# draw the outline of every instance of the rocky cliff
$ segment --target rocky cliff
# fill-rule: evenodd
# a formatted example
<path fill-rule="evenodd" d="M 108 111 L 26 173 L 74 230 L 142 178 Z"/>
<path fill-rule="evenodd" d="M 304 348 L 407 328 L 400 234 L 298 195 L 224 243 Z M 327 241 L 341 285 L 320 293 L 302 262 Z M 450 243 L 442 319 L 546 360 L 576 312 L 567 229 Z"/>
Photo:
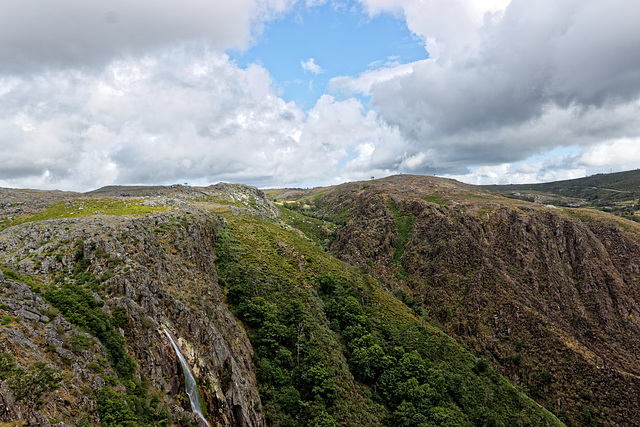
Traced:
<path fill-rule="evenodd" d="M 639 268 L 640 264 L 640 228 L 636 223 L 591 210 L 572 210 L 501 199 L 484 191 L 450 181 L 427 177 L 400 176 L 376 181 L 343 185 L 315 195 L 306 195 L 310 211 L 338 216 L 347 221 L 330 248 L 344 259 L 370 269 L 417 312 L 438 323 L 448 332 L 491 361 L 516 385 L 560 416 L 568 425 L 640 425 L 640 320 Z"/>
<path fill-rule="evenodd" d="M 639 235 L 636 226 L 596 212 L 563 210 L 509 200 L 454 181 L 427 177 L 403 176 L 312 190 L 269 191 L 271 198 L 296 201 L 279 208 L 259 190 L 241 185 L 146 187 L 107 187 L 85 194 L 0 189 L 0 422 L 26 422 L 30 425 L 133 426 L 206 424 L 192 412 L 181 367 L 164 330 L 174 336 L 198 383 L 204 415 L 211 425 L 248 426 L 546 425 L 638 425 L 637 356 Z"/>
<path fill-rule="evenodd" d="M 252 363 L 253 352 L 245 331 L 226 304 L 216 276 L 214 240 L 225 219 L 214 213 L 219 207 L 269 217 L 278 213 L 261 192 L 246 186 L 220 185 L 197 190 L 176 187 L 143 189 L 116 187 L 85 195 L 3 190 L 1 203 L 4 228 L 0 233 L 0 260 L 4 273 L 1 280 L 0 316 L 4 316 L 0 332 L 0 352 L 12 356 L 17 369 L 7 369 L 0 388 L 0 421 L 27 420 L 33 425 L 67 424 L 72 425 L 112 425 L 139 424 L 178 425 L 198 422 L 191 412 L 185 395 L 181 368 L 163 329 L 171 331 L 197 378 L 210 422 L 216 425 L 265 426 Z M 14 372 L 28 373 L 37 361 L 55 369 L 60 384 L 51 393 L 44 389 L 42 405 L 35 405 L 28 398 L 18 399 L 21 377 Z M 119 353 L 118 336 L 122 338 L 124 352 Z M 34 370 L 31 378 L 45 378 Z M 122 358 L 133 362 L 120 363 Z"/>

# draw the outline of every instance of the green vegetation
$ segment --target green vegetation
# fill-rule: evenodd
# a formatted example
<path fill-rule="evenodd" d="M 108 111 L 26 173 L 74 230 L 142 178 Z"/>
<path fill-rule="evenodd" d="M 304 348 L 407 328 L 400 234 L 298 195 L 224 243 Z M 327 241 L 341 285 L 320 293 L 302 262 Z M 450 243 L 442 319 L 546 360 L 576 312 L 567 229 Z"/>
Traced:
<path fill-rule="evenodd" d="M 300 231 L 310 239 L 317 245 L 327 251 L 335 236 L 337 225 L 329 221 L 315 218 L 307 215 L 302 214 L 286 207 L 280 207 L 281 219 L 287 224 Z M 293 204 L 288 204 L 285 206 L 296 206 Z"/>
<path fill-rule="evenodd" d="M 99 390 L 98 401 L 98 411 L 100 415 L 101 424 L 106 427 L 111 427 L 133 425 L 138 421 L 133 410 L 127 401 L 126 396 L 111 389 L 108 387 L 104 386 Z"/>
<path fill-rule="evenodd" d="M 400 211 L 395 205 L 393 201 L 388 200 L 387 205 L 393 215 L 393 217 L 398 233 L 398 238 L 395 243 L 394 248 L 394 255 L 392 263 L 399 267 L 400 274 L 405 278 L 407 274 L 402 265 L 402 258 L 405 248 L 410 236 L 411 230 L 415 221 L 415 216 L 409 213 Z"/>
<path fill-rule="evenodd" d="M 160 404 L 160 395 L 150 393 L 148 384 L 144 380 L 139 382 L 129 382 L 126 393 L 119 392 L 108 387 L 104 386 L 99 390 L 97 398 L 101 425 L 108 427 L 135 426 L 167 426 L 171 424 L 170 415 L 166 406 Z"/>
<path fill-rule="evenodd" d="M 249 328 L 249 335 L 254 348 L 261 398 L 266 411 L 268 424 L 277 426 L 312 425 L 336 425 L 334 417 L 337 389 L 335 378 L 330 369 L 331 361 L 313 336 L 313 330 L 309 330 L 309 323 L 313 322 L 305 312 L 304 302 L 309 294 L 296 288 L 292 282 L 283 276 L 265 273 L 252 265 L 246 265 L 242 262 L 245 251 L 238 246 L 240 242 L 231 233 L 229 229 L 223 229 L 218 235 L 216 246 L 217 258 L 216 265 L 227 289 L 227 298 L 237 314 Z M 269 294 L 266 298 L 258 294 Z"/>
<path fill-rule="evenodd" d="M 12 355 L 8 353 L 0 353 L 0 380 L 7 380 L 13 392 L 15 399 L 37 410 L 41 408 L 45 398 L 59 387 L 62 378 L 56 374 L 54 369 L 48 366 L 43 362 L 36 362 L 29 366 L 25 369 L 17 365 Z"/>
<path fill-rule="evenodd" d="M 415 317 L 407 307 L 380 289 L 373 279 L 364 273 L 347 267 L 296 235 L 262 221 L 244 218 L 235 221 L 231 216 L 228 225 L 218 233 L 216 247 L 218 273 L 226 291 L 227 301 L 247 327 L 254 350 L 260 394 L 268 424 L 274 426 L 332 425 L 447 426 L 524 425 L 562 425 L 554 416 L 520 393 L 482 359 L 477 359 L 440 330 Z M 401 225 L 408 235 L 412 217 L 395 212 L 405 223 Z"/>
<path fill-rule="evenodd" d="M 88 350 L 93 344 L 92 340 L 84 335 L 77 334 L 72 336 L 67 340 L 66 339 L 65 345 L 75 353 L 79 353 L 83 351 Z"/>
<path fill-rule="evenodd" d="M 368 294 L 363 288 L 355 288 L 343 277 L 327 275 L 319 278 L 320 290 L 325 301 L 325 309 L 333 329 L 340 332 L 352 372 L 357 379 L 373 388 L 375 401 L 382 402 L 389 411 L 384 423 L 391 426 L 427 426 L 444 425 L 459 426 L 510 425 L 540 425 L 544 422 L 559 424 L 552 415 L 536 408 L 534 404 L 518 392 L 502 377 L 495 372 L 484 359 L 476 359 L 464 351 L 450 338 L 433 327 L 412 322 L 399 322 L 381 317 L 375 305 L 368 306 L 362 302 L 369 301 Z"/>
<path fill-rule="evenodd" d="M 436 195 L 427 195 L 422 197 L 422 199 L 428 202 L 433 203 L 440 205 L 450 205 L 451 201 L 440 196 Z"/>
<path fill-rule="evenodd" d="M 104 303 L 95 299 L 90 290 L 75 283 L 65 282 L 58 286 L 51 286 L 44 295 L 48 302 L 58 309 L 66 319 L 83 330 L 97 337 L 106 348 L 112 366 L 121 379 L 130 379 L 135 371 L 135 362 L 126 352 L 124 348 L 124 339 L 113 327 L 107 314 L 100 309 Z"/>
<path fill-rule="evenodd" d="M 55 203 L 42 211 L 32 215 L 19 217 L 9 221 L 0 224 L 0 230 L 11 226 L 28 222 L 33 222 L 51 219 L 84 217 L 94 215 L 138 215 L 163 211 L 167 209 L 162 206 L 153 206 L 145 205 L 142 200 L 134 199 L 119 200 L 121 199 L 98 198 L 100 199 L 78 199 L 71 201 Z"/>
<path fill-rule="evenodd" d="M 115 329 L 126 325 L 127 317 L 123 309 L 116 309 L 110 317 L 102 310 L 103 302 L 94 297 L 93 291 L 101 290 L 101 281 L 87 270 L 90 263 L 79 248 L 76 254 L 76 262 L 72 272 L 72 280 L 64 280 L 60 277 L 56 278 L 55 283 L 49 286 L 44 294 L 45 299 L 63 315 L 70 322 L 98 339 L 106 349 L 111 367 L 117 374 L 120 381 L 125 387 L 126 394 L 105 386 L 98 392 L 98 411 L 103 426 L 122 426 L 135 425 L 146 426 L 169 425 L 169 416 L 167 409 L 159 405 L 159 396 L 150 396 L 149 387 L 143 376 L 139 381 L 135 376 L 136 364 L 134 360 L 125 350 L 125 338 Z M 70 337 L 65 343 L 73 352 L 80 352 L 89 349 L 93 344 L 92 340 L 86 336 L 78 334 Z M 102 372 L 102 367 L 95 363 L 87 367 L 95 372 Z M 98 248 L 92 247 L 99 257 L 105 256 Z"/>
<path fill-rule="evenodd" d="M 323 197 L 327 192 L 322 190 L 321 192 L 306 196 L 294 201 L 286 201 L 281 204 L 281 208 L 285 209 L 283 215 L 286 222 L 287 216 L 287 211 L 294 211 L 302 216 L 302 221 L 312 218 L 320 221 L 325 227 L 329 227 L 333 231 L 341 226 L 345 225 L 348 219 L 348 207 L 344 205 L 340 211 L 330 212 L 329 208 L 335 207 L 334 200 L 327 200 Z M 305 225 L 299 229 L 307 234 Z M 338 199 L 342 198 L 339 195 Z M 290 223 L 289 225 L 295 225 Z"/>
<path fill-rule="evenodd" d="M 32 276 L 28 275 L 20 275 L 10 268 L 4 266 L 0 268 L 5 278 L 24 283 L 28 285 L 33 289 L 34 287 L 39 288 L 35 280 Z"/>

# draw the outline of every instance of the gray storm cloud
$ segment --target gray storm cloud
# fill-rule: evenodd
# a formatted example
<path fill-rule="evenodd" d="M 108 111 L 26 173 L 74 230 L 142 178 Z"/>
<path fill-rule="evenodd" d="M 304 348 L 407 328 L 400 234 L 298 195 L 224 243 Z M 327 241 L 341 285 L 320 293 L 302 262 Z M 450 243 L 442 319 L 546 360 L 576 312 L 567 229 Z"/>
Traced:
<path fill-rule="evenodd" d="M 386 124 L 397 126 L 407 142 L 406 151 L 414 158 L 419 153 L 428 154 L 416 170 L 445 173 L 462 173 L 471 165 L 513 162 L 558 146 L 589 145 L 629 135 L 639 136 L 637 118 L 640 89 L 640 25 L 640 4 L 630 0 L 601 1 L 597 0 L 513 0 L 499 19 L 486 19 L 476 37 L 437 58 L 414 65 L 413 72 L 372 84 L 369 91 L 373 104 Z M 397 156 L 381 161 L 380 167 L 392 167 L 399 162 Z M 405 4 L 405 13 L 415 7 L 415 1 L 393 2 L 393 5 Z M 431 35 L 425 27 L 422 35 L 428 41 Z M 416 13 L 430 13 L 426 8 Z"/>
<path fill-rule="evenodd" d="M 591 168 L 638 167 L 640 158 L 640 58 L 640 4 L 632 0 L 376 0 L 359 0 L 371 14 L 400 11 L 409 29 L 424 40 L 430 59 L 368 71 L 359 76 L 334 77 L 329 89 L 341 95 L 322 95 L 309 111 L 281 98 L 268 70 L 256 63 L 242 69 L 223 53 L 226 49 L 245 47 L 256 41 L 265 24 L 291 10 L 295 0 L 135 0 L 25 0 L 0 3 L 0 185 L 85 190 L 112 183 L 156 183 L 236 181 L 263 186 L 298 186 L 327 184 L 400 172 L 448 174 L 470 182 L 509 182 L 573 177 Z M 558 149 L 569 146 L 572 152 L 518 166 L 517 162 Z M 352 93 L 372 96 L 368 106 Z"/>
<path fill-rule="evenodd" d="M 168 44 L 187 41 L 205 41 L 212 49 L 245 48 L 265 22 L 287 9 L 289 2 L 282 0 L 180 0 L 93 0 L 89 1 L 69 0 L 22 0 L 0 2 L 0 72 L 13 73 L 40 71 L 52 67 L 62 68 L 69 67 L 103 66 L 115 57 L 143 54 Z"/>

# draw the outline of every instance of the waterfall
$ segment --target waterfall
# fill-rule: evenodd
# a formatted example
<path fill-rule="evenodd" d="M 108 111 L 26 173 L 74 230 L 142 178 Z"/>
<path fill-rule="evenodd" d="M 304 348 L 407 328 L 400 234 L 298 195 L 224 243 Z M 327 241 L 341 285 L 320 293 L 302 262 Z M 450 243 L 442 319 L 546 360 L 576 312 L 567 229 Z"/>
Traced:
<path fill-rule="evenodd" d="M 185 380 L 185 390 L 190 400 L 192 412 L 197 413 L 202 420 L 209 426 L 209 422 L 205 418 L 200 405 L 200 400 L 199 393 L 195 379 L 185 358 L 181 352 L 177 344 L 167 330 L 163 328 L 164 333 L 169 339 L 180 362 L 183 369 Z"/>

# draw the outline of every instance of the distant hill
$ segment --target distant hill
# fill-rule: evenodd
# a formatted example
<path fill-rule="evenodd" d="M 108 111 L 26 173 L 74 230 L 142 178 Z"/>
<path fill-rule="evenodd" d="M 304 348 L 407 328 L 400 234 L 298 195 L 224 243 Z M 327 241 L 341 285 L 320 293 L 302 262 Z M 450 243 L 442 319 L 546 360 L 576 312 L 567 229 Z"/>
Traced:
<path fill-rule="evenodd" d="M 507 197 L 560 206 L 580 207 L 592 207 L 637 221 L 640 221 L 638 214 L 640 207 L 640 169 L 607 174 L 598 174 L 583 178 L 536 184 L 517 184 L 480 186 L 484 189 Z"/>

